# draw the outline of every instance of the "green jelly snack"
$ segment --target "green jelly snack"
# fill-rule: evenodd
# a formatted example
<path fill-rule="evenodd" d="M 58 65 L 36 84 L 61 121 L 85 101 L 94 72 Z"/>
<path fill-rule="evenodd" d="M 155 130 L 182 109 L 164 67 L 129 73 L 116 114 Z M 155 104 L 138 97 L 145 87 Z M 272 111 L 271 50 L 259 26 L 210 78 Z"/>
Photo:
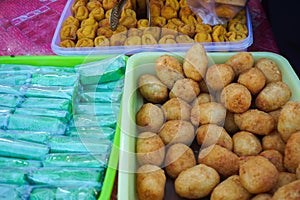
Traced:
<path fill-rule="evenodd" d="M 1 170 L 0 183 L 5 184 L 12 184 L 21 185 L 28 184 L 28 182 L 26 180 L 26 179 L 25 175 L 28 173 L 29 169 L 25 168 L 1 168 Z"/>
<path fill-rule="evenodd" d="M 124 85 L 124 77 L 123 77 L 116 81 L 112 81 L 98 84 L 90 85 L 84 85 L 83 87 L 83 91 L 95 91 L 100 92 L 107 91 L 105 92 L 114 91 L 118 91 L 123 89 Z"/>
<path fill-rule="evenodd" d="M 28 88 L 27 88 L 25 92 L 25 96 L 28 97 L 33 97 L 52 98 L 58 98 L 72 100 L 75 92 L 75 88 L 73 87 L 60 87 L 56 86 L 50 87 L 44 87 L 32 86 Z"/>
<path fill-rule="evenodd" d="M 20 185 L 10 184 L 0 184 L 0 198 L 4 200 L 9 200 L 7 199 L 16 200 L 22 200 L 26 199 L 29 195 L 29 187 L 28 185 L 18 186 Z"/>
<path fill-rule="evenodd" d="M 15 158 L 4 157 L 0 157 L 0 168 L 12 168 L 19 167 L 17 168 L 31 167 L 35 168 L 43 166 L 41 161 L 34 160 L 30 160 Z"/>
<path fill-rule="evenodd" d="M 17 108 L 14 113 L 14 114 L 27 115 L 42 116 L 46 117 L 50 117 L 58 119 L 62 121 L 67 122 L 71 117 L 71 113 L 67 111 L 61 110 L 55 110 L 40 108 Z"/>
<path fill-rule="evenodd" d="M 115 130 L 114 128 L 108 127 L 76 127 L 78 128 L 73 127 L 75 128 L 70 128 L 66 133 L 67 136 L 84 138 L 88 138 L 103 139 L 107 139 L 112 141 L 114 136 Z"/>
<path fill-rule="evenodd" d="M 11 140 L 2 138 L 0 138 L 0 156 L 18 158 L 32 160 L 41 160 L 43 159 L 45 155 L 49 153 L 49 149 L 48 146 L 41 144 L 28 142 L 15 140 Z"/>
<path fill-rule="evenodd" d="M 47 144 L 52 134 L 48 132 L 34 131 L 15 130 L 1 130 L 0 128 L 0 138 L 4 138 L 9 139 L 26 141 L 31 142 L 39 143 L 43 144 Z"/>
<path fill-rule="evenodd" d="M 95 102 L 101 102 L 105 103 L 114 102 L 120 102 L 122 96 L 122 92 L 120 91 L 114 91 L 110 92 L 84 92 L 79 95 L 81 103 L 82 102 L 92 103 Z"/>
<path fill-rule="evenodd" d="M 15 75 L 9 74 L 0 74 L 0 85 L 8 85 L 12 86 L 19 85 L 24 85 L 27 81 L 28 79 L 28 75 L 26 74 Z"/>
<path fill-rule="evenodd" d="M 71 111 L 71 101 L 66 99 L 52 98 L 38 98 L 32 97 L 30 98 L 26 98 L 22 104 L 21 103 L 20 107 L 25 108 L 40 108 L 58 110 Z"/>
<path fill-rule="evenodd" d="M 18 96 L 22 96 L 23 95 L 21 91 L 20 93 L 21 88 L 20 90 L 21 86 L 17 85 L 1 85 L 0 83 L 0 94 L 10 94 Z"/>
<path fill-rule="evenodd" d="M 17 107 L 21 102 L 22 100 L 23 99 L 15 95 L 9 94 L 0 94 L 0 106 L 3 106 L 13 108 Z"/>
<path fill-rule="evenodd" d="M 113 114 L 108 115 L 104 115 L 98 116 L 83 114 L 75 114 L 71 120 L 69 126 L 72 127 L 110 127 L 114 128 L 116 126 L 117 120 L 116 115 L 111 115 Z"/>
<path fill-rule="evenodd" d="M 65 123 L 58 119 L 50 117 L 37 116 L 31 115 L 24 115 L 14 114 L 9 117 L 8 128 L 7 126 L 8 130 L 20 130 L 33 131 L 37 131 L 48 132 L 54 134 L 64 134 L 67 126 L 66 123 Z"/>
<path fill-rule="evenodd" d="M 49 73 L 47 74 L 35 73 L 32 75 L 31 82 L 29 82 L 33 85 L 44 86 L 57 86 L 72 87 L 78 84 L 78 82 L 79 78 L 77 74 L 73 74 L 69 73 L 65 74 L 59 74 Z"/>
<path fill-rule="evenodd" d="M 80 104 L 76 104 L 74 108 L 74 113 L 77 114 L 85 114 L 101 116 L 104 115 L 114 115 L 118 116 L 120 105 L 119 103 L 78 103 Z"/>

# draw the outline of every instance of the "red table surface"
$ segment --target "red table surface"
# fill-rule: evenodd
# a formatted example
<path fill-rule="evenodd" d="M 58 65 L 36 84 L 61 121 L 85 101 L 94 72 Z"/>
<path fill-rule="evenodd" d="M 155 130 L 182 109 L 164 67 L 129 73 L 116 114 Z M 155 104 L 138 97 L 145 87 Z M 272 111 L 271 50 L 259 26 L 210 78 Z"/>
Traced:
<path fill-rule="evenodd" d="M 17 1 L 7 0 L 0 0 L 0 56 L 13 55 L 55 55 L 51 48 L 51 41 L 61 14 L 67 1 L 68 0 L 21 0 Z M 248 51 L 267 51 L 276 53 L 280 53 L 275 42 L 273 34 L 265 13 L 260 3 L 260 0 L 249 0 L 248 3 L 252 22 L 253 32 L 253 44 L 248 49 Z M 117 176 L 116 178 L 111 198 L 112 199 L 117 199 Z"/>

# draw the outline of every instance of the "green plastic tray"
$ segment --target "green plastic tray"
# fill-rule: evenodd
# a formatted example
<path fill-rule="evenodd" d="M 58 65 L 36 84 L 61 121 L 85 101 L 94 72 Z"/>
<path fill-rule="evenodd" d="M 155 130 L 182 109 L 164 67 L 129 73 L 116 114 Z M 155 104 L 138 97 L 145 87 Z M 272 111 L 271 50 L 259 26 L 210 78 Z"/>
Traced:
<path fill-rule="evenodd" d="M 21 64 L 39 66 L 47 66 L 68 67 L 73 67 L 79 64 L 102 60 L 108 58 L 112 57 L 112 55 L 87 56 L 62 56 L 51 55 L 47 56 L 4 56 L 0 57 L 0 64 Z M 111 197 L 118 165 L 119 152 L 120 136 L 120 128 L 119 126 L 121 117 L 119 118 L 119 122 L 116 128 L 116 130 L 109 160 L 108 165 L 104 179 L 102 189 L 98 200 L 109 200 Z"/>
<path fill-rule="evenodd" d="M 118 176 L 118 196 L 122 197 L 122 200 L 133 200 L 137 199 L 135 177 L 136 166 L 135 147 L 137 131 L 136 133 L 135 115 L 138 110 L 143 104 L 143 98 L 139 95 L 137 86 L 138 78 L 141 74 L 150 73 L 155 75 L 155 61 L 160 55 L 167 54 L 177 57 L 179 60 L 183 60 L 185 53 L 155 52 L 150 52 L 148 53 L 139 53 L 132 56 L 128 59 L 126 70 L 123 98 L 128 100 L 122 102 L 122 116 L 121 129 L 120 158 Z M 269 58 L 276 62 L 283 74 L 283 81 L 288 84 L 292 91 L 292 95 L 291 100 L 296 100 L 300 101 L 300 81 L 290 64 L 285 58 L 278 54 L 267 52 L 251 52 L 255 60 L 265 57 L 265 58 Z M 210 64 L 215 63 L 223 63 L 237 52 L 212 52 L 208 54 Z"/>

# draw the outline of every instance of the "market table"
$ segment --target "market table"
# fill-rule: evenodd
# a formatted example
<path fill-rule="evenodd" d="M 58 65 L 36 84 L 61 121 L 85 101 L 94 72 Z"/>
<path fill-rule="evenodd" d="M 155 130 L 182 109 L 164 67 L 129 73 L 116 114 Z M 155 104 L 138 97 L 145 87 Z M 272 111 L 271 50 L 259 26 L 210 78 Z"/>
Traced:
<path fill-rule="evenodd" d="M 0 0 L 0 56 L 32 55 L 55 55 L 51 48 L 51 41 L 61 14 L 67 1 L 68 0 L 22 0 L 18 1 L 4 0 Z M 253 44 L 248 49 L 248 51 L 267 51 L 276 53 L 280 53 L 274 39 L 272 31 L 264 11 L 259 0 L 249 0 L 248 3 L 252 22 L 253 34 Z M 112 199 L 117 199 L 117 176 L 116 178 L 111 198 Z"/>

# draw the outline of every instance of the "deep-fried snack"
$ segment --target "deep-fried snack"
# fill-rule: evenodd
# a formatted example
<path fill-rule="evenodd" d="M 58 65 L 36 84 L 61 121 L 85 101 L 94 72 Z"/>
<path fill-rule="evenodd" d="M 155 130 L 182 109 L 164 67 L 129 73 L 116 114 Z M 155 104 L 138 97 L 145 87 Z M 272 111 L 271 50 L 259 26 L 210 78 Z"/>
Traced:
<path fill-rule="evenodd" d="M 212 38 L 213 42 L 223 42 L 227 41 L 226 34 L 227 32 L 225 28 L 223 27 L 225 26 L 220 25 L 216 25 L 213 27 L 212 34 Z"/>
<path fill-rule="evenodd" d="M 60 47 L 71 48 L 75 47 L 75 44 L 73 40 L 70 40 L 69 39 L 61 41 L 59 45 Z"/>
<path fill-rule="evenodd" d="M 110 44 L 110 43 L 109 39 L 102 35 L 103 36 L 97 36 L 94 40 L 94 45 L 95 47 L 100 46 L 109 46 Z"/>
<path fill-rule="evenodd" d="M 261 152 L 260 155 L 266 158 L 273 163 L 279 172 L 281 172 L 285 171 L 285 169 L 283 163 L 283 156 L 279 151 L 275 150 L 265 150 Z"/>
<path fill-rule="evenodd" d="M 121 17 L 119 23 L 121 25 L 122 25 L 128 29 L 133 28 L 135 28 L 137 25 L 137 19 L 131 16 L 123 16 L 125 17 Z"/>
<path fill-rule="evenodd" d="M 161 16 L 165 18 L 168 20 L 168 19 L 177 18 L 177 12 L 173 7 L 169 6 L 164 6 L 161 8 L 160 15 Z"/>
<path fill-rule="evenodd" d="M 120 46 L 124 45 L 126 38 L 127 40 L 127 35 L 124 33 L 115 33 L 117 34 L 113 34 L 110 38 L 110 45 L 113 46 Z"/>
<path fill-rule="evenodd" d="M 237 76 L 244 71 L 253 67 L 254 63 L 254 59 L 252 54 L 249 52 L 240 52 L 230 57 L 225 63 L 231 66 L 235 72 L 236 76 Z"/>
<path fill-rule="evenodd" d="M 150 34 L 151 34 L 156 41 L 156 42 L 160 39 L 160 35 L 161 29 L 160 27 L 147 27 L 143 29 L 143 35 Z"/>
<path fill-rule="evenodd" d="M 159 166 L 163 163 L 165 156 L 165 146 L 163 142 L 159 136 L 155 133 L 151 132 L 143 132 L 138 135 L 136 143 L 136 154 L 137 160 L 140 165 L 150 164 Z"/>
<path fill-rule="evenodd" d="M 195 31 L 196 33 L 204 31 L 210 34 L 212 33 L 212 29 L 213 30 L 211 25 L 207 24 L 201 24 L 197 23 L 195 27 Z"/>
<path fill-rule="evenodd" d="M 99 27 L 97 30 L 97 36 L 105 36 L 106 38 L 110 38 L 113 34 L 113 32 L 110 27 Z"/>
<path fill-rule="evenodd" d="M 94 44 L 93 39 L 87 38 L 81 38 L 83 39 L 79 39 L 76 44 L 75 47 L 94 47 Z"/>
<path fill-rule="evenodd" d="M 142 40 L 142 45 L 153 45 L 157 44 L 157 41 L 152 34 L 148 33 L 144 34 L 143 34 L 141 38 Z"/>
<path fill-rule="evenodd" d="M 152 17 L 151 21 L 151 25 L 154 26 L 162 27 L 166 25 L 167 21 L 166 18 L 159 16 L 156 16 Z"/>
<path fill-rule="evenodd" d="M 174 23 L 170 22 L 169 22 L 161 28 L 161 38 L 165 36 L 166 35 L 171 35 L 175 36 L 175 40 L 177 43 L 176 38 L 176 37 L 178 34 L 178 28 Z"/>
<path fill-rule="evenodd" d="M 103 8 L 101 7 L 99 8 L 95 8 L 89 13 L 89 17 L 92 17 L 99 22 L 101 20 L 105 18 L 105 13 L 103 12 L 105 12 Z"/>
<path fill-rule="evenodd" d="M 74 25 L 65 25 L 67 26 L 63 26 L 61 29 L 60 33 L 60 37 L 61 41 L 66 40 L 74 40 L 76 39 L 77 27 Z"/>
<path fill-rule="evenodd" d="M 272 200 L 281 200 L 285 199 L 292 200 L 298 200 L 300 197 L 299 189 L 300 187 L 300 180 L 297 180 L 290 183 L 279 188 L 274 194 L 272 198 Z"/>
<path fill-rule="evenodd" d="M 72 3 L 71 10 L 72 15 L 74 15 L 77 11 L 78 7 L 83 6 L 84 6 L 85 8 L 86 4 L 85 0 L 77 0 L 79 1 L 75 1 Z"/>
<path fill-rule="evenodd" d="M 89 13 L 88 9 L 84 6 L 79 6 L 76 10 L 75 14 L 75 18 L 76 18 L 80 21 L 81 21 L 88 18 L 89 14 Z"/>
<path fill-rule="evenodd" d="M 262 147 L 259 139 L 253 133 L 246 131 L 240 131 L 236 133 L 235 133 L 232 138 L 234 146 L 233 147 L 233 152 L 239 156 L 253 156 L 257 155 L 262 151 Z"/>
<path fill-rule="evenodd" d="M 297 180 L 296 174 L 287 172 L 282 172 L 284 171 L 280 172 L 279 173 L 276 185 L 274 187 L 271 192 L 272 193 L 276 192 L 279 188 L 292 182 Z"/>
<path fill-rule="evenodd" d="M 200 93 L 200 89 L 198 83 L 192 79 L 186 78 L 182 78 L 184 79 L 180 79 L 175 82 L 169 94 L 169 97 L 172 98 L 180 98 L 184 100 L 189 103 L 193 101 Z"/>
<path fill-rule="evenodd" d="M 130 28 L 127 33 L 128 37 L 137 36 L 141 37 L 143 33 L 143 31 L 141 29 L 137 28 Z"/>
<path fill-rule="evenodd" d="M 190 118 L 191 111 L 191 107 L 188 103 L 183 100 L 179 98 L 172 98 L 164 103 L 162 106 L 162 107 L 164 114 L 166 120 L 189 120 Z"/>
<path fill-rule="evenodd" d="M 118 0 L 103 0 L 102 3 L 102 5 L 105 11 L 112 9 L 118 2 Z"/>
<path fill-rule="evenodd" d="M 112 9 L 110 9 L 105 12 L 105 17 L 106 19 L 110 19 Z"/>
<path fill-rule="evenodd" d="M 183 15 L 185 17 L 191 15 L 193 15 L 193 13 L 191 9 L 187 6 L 185 7 L 180 8 L 179 13 L 179 18 L 182 19 Z"/>
<path fill-rule="evenodd" d="M 237 82 L 245 86 L 250 91 L 252 95 L 254 95 L 258 93 L 264 88 L 266 81 L 266 79 L 264 75 L 260 69 L 256 68 L 250 68 L 239 75 L 238 78 Z"/>
<path fill-rule="evenodd" d="M 88 38 L 93 40 L 94 39 L 96 35 L 96 31 L 95 27 L 91 26 L 86 26 L 79 28 L 77 31 L 77 38 L 80 39 L 84 38 Z"/>
<path fill-rule="evenodd" d="M 102 4 L 98 1 L 89 1 L 86 5 L 86 6 L 88 9 L 90 13 L 93 9 L 99 8 L 102 8 Z"/>
<path fill-rule="evenodd" d="M 232 19 L 236 14 L 240 8 L 236 6 L 227 4 L 218 4 L 215 8 L 215 13 L 218 17 L 223 18 Z"/>
<path fill-rule="evenodd" d="M 110 27 L 110 24 L 109 19 L 105 18 L 99 21 L 99 27 Z"/>
<path fill-rule="evenodd" d="M 163 36 L 162 36 L 158 43 L 161 44 L 177 44 L 176 39 L 174 35 L 165 35 Z"/>
<path fill-rule="evenodd" d="M 188 7 L 188 5 L 186 1 L 187 0 L 179 0 L 179 4 L 181 8 L 181 9 L 185 7 Z"/>
<path fill-rule="evenodd" d="M 262 140 L 262 146 L 263 150 L 276 150 L 280 152 L 282 154 L 284 154 L 285 147 L 285 143 L 282 139 L 280 135 L 277 131 L 276 129 L 269 134 L 263 137 Z"/>
<path fill-rule="evenodd" d="M 261 193 L 259 194 L 258 194 L 252 197 L 251 200 L 272 200 L 272 195 L 268 193 Z"/>
<path fill-rule="evenodd" d="M 201 91 L 201 88 L 199 83 L 199 87 L 201 92 L 197 97 L 192 103 L 192 106 L 195 106 L 195 104 L 199 104 L 206 103 L 213 101 L 213 97 L 208 93 Z"/>
<path fill-rule="evenodd" d="M 228 30 L 230 32 L 235 32 L 239 33 L 239 32 L 244 34 L 247 35 L 248 35 L 248 29 L 246 25 L 240 22 L 236 21 L 231 21 L 233 22 L 229 23 Z"/>
<path fill-rule="evenodd" d="M 248 36 L 247 35 L 241 32 L 236 32 L 230 31 L 225 34 L 225 35 L 227 39 L 226 40 L 231 42 L 235 41 L 239 41 L 244 39 Z"/>
<path fill-rule="evenodd" d="M 62 26 L 63 27 L 67 25 L 74 25 L 78 28 L 80 25 L 80 24 L 79 20 L 71 15 L 69 16 L 63 21 Z"/>
<path fill-rule="evenodd" d="M 84 27 L 88 26 L 92 26 L 96 31 L 98 27 L 98 22 L 92 17 L 90 17 L 86 19 L 81 22 L 81 28 Z"/>
<path fill-rule="evenodd" d="M 197 22 L 196 18 L 192 15 L 185 16 L 183 15 L 180 19 L 186 24 L 188 24 L 194 27 L 195 28 L 197 24 Z"/>
<path fill-rule="evenodd" d="M 255 67 L 259 68 L 262 71 L 266 78 L 266 83 L 280 81 L 282 81 L 282 75 L 281 71 L 277 65 L 272 59 L 266 58 L 259 58 L 255 63 Z"/>
<path fill-rule="evenodd" d="M 166 152 L 165 161 L 164 163 L 166 172 L 170 177 L 176 179 L 181 172 L 192 167 L 196 165 L 196 161 L 193 150 L 188 146 L 185 144 L 180 143 L 176 143 L 176 144 L 171 145 Z"/>
<path fill-rule="evenodd" d="M 151 15 L 152 17 L 157 16 L 161 16 L 161 10 L 162 6 L 158 3 L 151 1 L 150 2 L 150 7 Z"/>
<path fill-rule="evenodd" d="M 140 29 L 144 28 L 149 27 L 149 23 L 148 19 L 139 19 L 137 22 L 137 28 Z"/>
<path fill-rule="evenodd" d="M 284 166 L 287 170 L 288 172 L 295 173 L 298 166 L 299 166 L 300 162 L 300 131 L 296 131 L 298 132 L 294 132 L 287 141 L 284 155 Z"/>
<path fill-rule="evenodd" d="M 194 39 L 196 42 L 212 42 L 212 38 L 210 34 L 205 31 L 199 31 L 195 34 Z"/>
<path fill-rule="evenodd" d="M 179 11 L 180 7 L 178 0 L 166 0 L 165 3 L 166 6 L 170 6 L 176 10 L 177 11 Z"/>
<path fill-rule="evenodd" d="M 178 31 L 183 34 L 190 37 L 190 38 L 194 38 L 195 32 L 195 26 L 188 24 L 185 24 L 178 26 Z"/>

